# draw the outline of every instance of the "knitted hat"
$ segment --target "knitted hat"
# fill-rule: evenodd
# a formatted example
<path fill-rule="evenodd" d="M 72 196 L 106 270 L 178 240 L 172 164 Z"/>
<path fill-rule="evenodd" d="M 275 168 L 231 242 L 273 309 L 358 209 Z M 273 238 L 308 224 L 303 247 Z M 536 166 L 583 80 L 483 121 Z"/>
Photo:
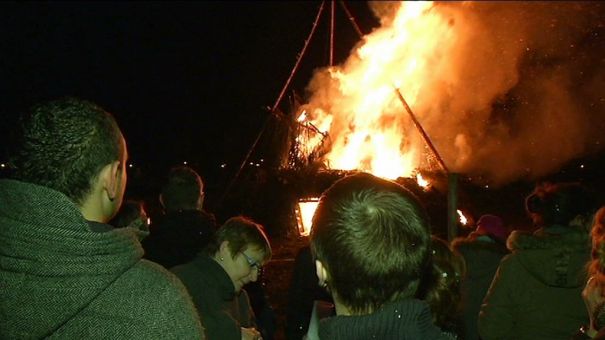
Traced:
<path fill-rule="evenodd" d="M 503 220 L 499 217 L 494 215 L 486 214 L 480 217 L 477 223 L 477 227 L 474 233 L 481 235 L 487 235 L 492 236 L 502 241 L 506 241 L 509 234 L 509 232 L 504 225 Z"/>

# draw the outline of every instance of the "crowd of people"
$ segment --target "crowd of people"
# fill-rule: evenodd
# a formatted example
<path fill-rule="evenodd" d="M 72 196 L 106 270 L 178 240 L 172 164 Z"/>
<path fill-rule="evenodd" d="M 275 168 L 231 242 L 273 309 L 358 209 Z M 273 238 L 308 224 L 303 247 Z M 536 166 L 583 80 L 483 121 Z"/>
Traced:
<path fill-rule="evenodd" d="M 127 339 L 274 339 L 276 318 L 267 300 L 268 291 L 258 282 L 272 255 L 271 241 L 262 225 L 246 216 L 233 216 L 221 224 L 204 207 L 204 182 L 193 168 L 179 165 L 170 170 L 158 196 L 164 213 L 150 222 L 144 201 L 125 200 L 128 151 L 126 139 L 112 115 L 93 103 L 75 98 L 65 98 L 37 105 L 21 117 L 9 155 L 10 176 L 0 179 L 0 339 L 74 338 Z M 479 218 L 472 233 L 449 242 L 433 234 L 430 217 L 419 198 L 400 184 L 365 173 L 356 173 L 337 180 L 322 195 L 313 219 L 309 244 L 298 251 L 289 288 L 285 335 L 289 339 L 605 339 L 605 206 L 600 209 L 598 195 L 579 183 L 544 183 L 525 198 L 525 207 L 532 224 L 532 230 L 511 230 L 503 217 L 486 213 Z"/>

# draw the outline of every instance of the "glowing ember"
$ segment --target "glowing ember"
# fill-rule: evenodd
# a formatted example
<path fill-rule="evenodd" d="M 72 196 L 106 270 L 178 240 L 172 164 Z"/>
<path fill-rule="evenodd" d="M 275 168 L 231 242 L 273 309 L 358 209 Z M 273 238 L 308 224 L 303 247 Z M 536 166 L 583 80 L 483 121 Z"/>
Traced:
<path fill-rule="evenodd" d="M 319 198 L 310 198 L 308 199 L 300 200 L 297 205 L 296 210 L 296 215 L 299 234 L 305 236 L 309 235 L 311 230 L 312 220 L 313 216 L 318 204 Z"/>
<path fill-rule="evenodd" d="M 306 111 L 302 111 L 297 120 L 299 122 L 303 122 L 307 120 L 307 118 Z"/>
<path fill-rule="evenodd" d="M 457 212 L 459 216 L 459 221 L 462 225 L 466 226 L 468 222 L 468 221 L 467 217 L 463 214 L 461 210 L 457 210 Z"/>
<path fill-rule="evenodd" d="M 416 179 L 419 186 L 425 189 L 426 189 L 429 187 L 430 183 L 425 179 L 423 177 L 419 172 L 416 176 Z"/>

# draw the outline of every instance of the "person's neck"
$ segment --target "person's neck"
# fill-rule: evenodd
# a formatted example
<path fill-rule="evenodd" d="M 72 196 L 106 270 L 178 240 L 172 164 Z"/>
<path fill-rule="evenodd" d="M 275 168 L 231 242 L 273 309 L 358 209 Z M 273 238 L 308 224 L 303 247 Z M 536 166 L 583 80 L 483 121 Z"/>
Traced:
<path fill-rule="evenodd" d="M 333 298 L 335 307 L 336 315 L 341 316 L 350 316 L 355 314 L 351 312 L 351 311 L 349 307 L 342 303 L 338 298 L 338 297 L 333 295 Z"/>
<path fill-rule="evenodd" d="M 78 205 L 80 211 L 86 220 L 101 223 L 106 223 L 107 221 L 106 216 L 98 209 L 96 204 L 90 200 L 87 200 L 83 203 Z"/>

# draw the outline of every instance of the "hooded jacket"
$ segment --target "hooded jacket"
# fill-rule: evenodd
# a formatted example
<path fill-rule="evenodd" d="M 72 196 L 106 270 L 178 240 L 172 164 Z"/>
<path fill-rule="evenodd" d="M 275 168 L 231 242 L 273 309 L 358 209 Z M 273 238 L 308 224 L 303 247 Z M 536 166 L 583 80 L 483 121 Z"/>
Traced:
<path fill-rule="evenodd" d="M 506 246 L 513 252 L 502 260 L 482 306 L 479 318 L 479 333 L 483 339 L 568 339 L 577 332 L 580 326 L 588 322 L 588 316 L 581 295 L 586 279 L 585 265 L 590 258 L 590 236 L 584 231 L 561 226 L 552 226 L 546 229 L 542 228 L 532 234 L 518 231 L 511 233 Z"/>
<path fill-rule="evenodd" d="M 204 333 L 191 299 L 181 282 L 173 275 L 156 264 L 141 259 L 142 250 L 134 231 L 130 228 L 118 229 L 91 227 L 74 203 L 61 193 L 45 187 L 12 180 L 0 180 L 0 339 L 68 338 L 126 339 L 204 339 Z"/>
<path fill-rule="evenodd" d="M 466 268 L 466 272 L 461 284 L 461 310 L 464 323 L 464 339 L 469 340 L 475 340 L 479 339 L 477 327 L 477 322 L 480 308 L 483 300 L 489 288 L 501 260 L 509 252 L 505 244 L 497 241 L 486 235 L 482 235 L 473 239 L 465 238 L 455 239 L 452 244 L 452 248 L 459 252 L 465 258 Z"/>

